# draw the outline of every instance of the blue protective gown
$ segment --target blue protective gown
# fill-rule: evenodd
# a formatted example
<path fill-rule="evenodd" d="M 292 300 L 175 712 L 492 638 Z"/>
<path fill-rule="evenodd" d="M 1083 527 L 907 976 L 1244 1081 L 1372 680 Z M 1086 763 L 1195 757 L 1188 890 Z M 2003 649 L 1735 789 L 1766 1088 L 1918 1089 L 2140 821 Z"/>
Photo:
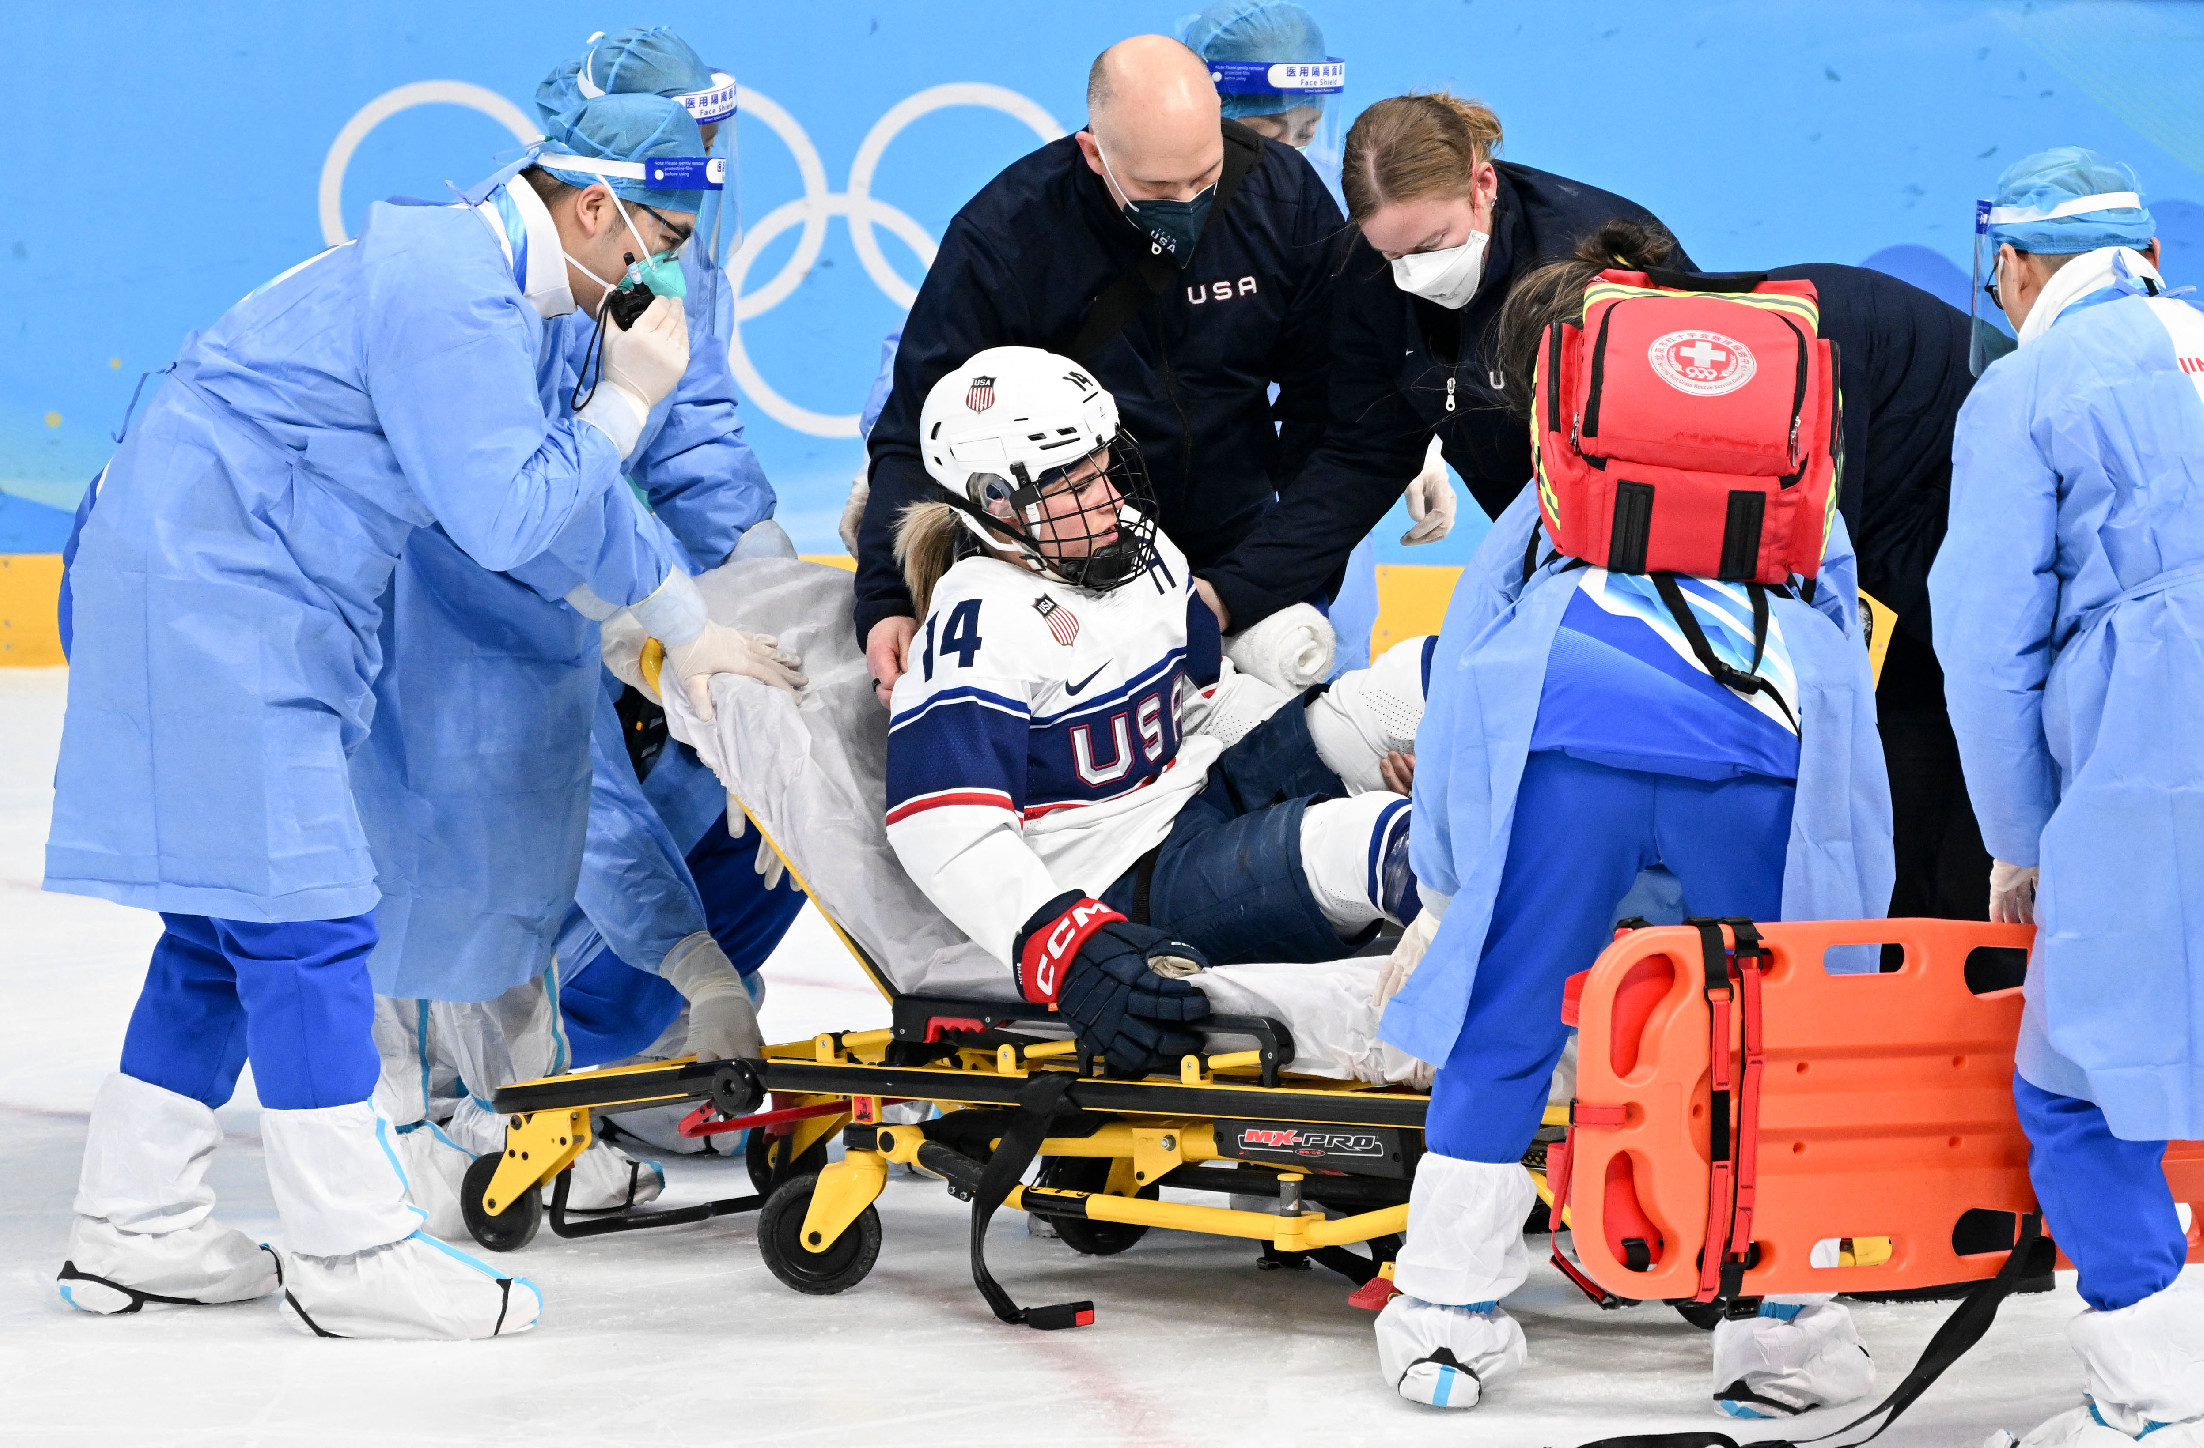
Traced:
<path fill-rule="evenodd" d="M 1950 529 L 1930 577 L 1939 655 L 1968 784 L 1989 850 L 2007 863 L 2042 866 L 2018 1063 L 2023 1078 L 2046 1091 L 2098 1103 L 2121 1139 L 2184 1139 L 2204 1134 L 2204 993 L 2196 988 L 2204 961 L 2204 784 L 2195 732 L 2204 699 L 2204 345 L 2176 346 L 2174 330 L 2196 326 L 2186 302 L 2144 298 L 2132 282 L 2080 298 L 2046 332 L 1987 369 L 1958 419 Z"/>
<path fill-rule="evenodd" d="M 601 429 L 546 412 L 538 373 L 548 334 L 497 237 L 472 209 L 373 205 L 358 239 L 329 250 L 256 291 L 184 346 L 175 369 L 110 464 L 72 565 L 73 669 L 47 854 L 47 887 L 155 910 L 247 921 L 331 919 L 366 913 L 378 904 L 377 870 L 354 798 L 352 772 L 375 715 L 388 584 L 414 530 L 435 528 L 479 570 L 534 570 L 625 604 L 649 595 L 677 563 L 678 545 L 621 484 L 619 449 Z"/>
<path fill-rule="evenodd" d="M 1453 897 L 1418 969 L 1386 1009 L 1379 1031 L 1384 1040 L 1427 1062 L 1447 1062 L 1466 1015 L 1512 835 L 1517 791 L 1526 763 L 1557 627 L 1578 586 L 1577 575 L 1549 562 L 1523 581 L 1524 548 L 1537 517 L 1537 492 L 1526 487 L 1495 522 L 1458 583 L 1433 657 L 1418 740 L 1412 861 L 1422 890 Z M 1802 747 L 1782 890 L 1783 915 L 1793 919 L 1879 918 L 1887 907 L 1894 872 L 1887 781 L 1876 727 L 1870 666 L 1859 630 L 1852 550 L 1841 518 L 1835 517 L 1813 604 L 1772 597 L 1796 672 Z"/>
<path fill-rule="evenodd" d="M 355 786 L 382 887 L 381 941 L 369 963 L 380 994 L 451 1000 L 486 1000 L 543 972 L 576 890 L 589 824 L 592 768 L 589 738 L 602 676 L 595 625 L 555 599 L 578 580 L 529 573 L 528 582 L 471 568 L 447 534 L 425 529 L 409 542 L 382 632 L 388 663 L 375 689 L 382 721 L 355 770 Z M 727 356 L 733 299 L 725 286 L 708 312 L 697 262 L 685 253 L 691 361 L 675 391 L 655 407 L 626 470 L 685 551 L 684 572 L 716 567 L 744 531 L 773 512 L 774 492 L 743 436 Z M 550 324 L 535 378 L 546 410 L 562 418 L 597 323 L 578 311 Z"/>

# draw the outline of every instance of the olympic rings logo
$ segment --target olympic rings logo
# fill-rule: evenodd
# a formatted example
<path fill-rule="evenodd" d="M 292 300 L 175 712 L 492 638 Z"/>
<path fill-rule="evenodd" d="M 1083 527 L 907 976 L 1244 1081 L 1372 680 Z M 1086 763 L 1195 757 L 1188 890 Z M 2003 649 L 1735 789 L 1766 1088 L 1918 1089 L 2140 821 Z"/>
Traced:
<path fill-rule="evenodd" d="M 819 151 L 787 109 L 746 85 L 738 90 L 738 113 L 770 128 L 791 151 L 803 184 L 804 196 L 775 207 L 745 234 L 725 269 L 735 297 L 728 363 L 739 386 L 769 417 L 794 430 L 823 438 L 856 438 L 859 414 L 823 414 L 788 400 L 763 379 L 745 348 L 740 326 L 772 310 L 796 290 L 819 258 L 831 218 L 841 215 L 850 227 L 852 243 L 868 276 L 892 302 L 908 309 L 918 290 L 898 273 L 883 253 L 875 227 L 886 226 L 930 267 L 937 242 L 913 217 L 870 194 L 875 175 L 888 145 L 914 121 L 937 110 L 965 106 L 995 109 L 1029 126 L 1044 144 L 1063 136 L 1064 130 L 1040 104 L 1009 88 L 982 82 L 957 82 L 928 87 L 891 107 L 865 135 L 854 156 L 844 191 L 830 192 Z M 374 99 L 347 121 L 326 156 L 319 183 L 319 214 L 325 241 L 332 246 L 347 239 L 341 209 L 342 184 L 351 158 L 368 134 L 388 117 L 421 104 L 454 104 L 478 111 L 505 125 L 522 143 L 533 143 L 542 134 L 536 122 L 511 101 L 486 88 L 459 81 L 423 81 L 400 86 Z M 766 285 L 747 295 L 741 290 L 764 247 L 796 226 L 802 228 L 794 252 Z"/>
<path fill-rule="evenodd" d="M 874 223 L 885 225 L 930 266 L 936 251 L 935 239 L 909 215 L 869 194 L 881 158 L 890 142 L 912 122 L 934 111 L 963 105 L 996 109 L 1028 125 L 1045 144 L 1066 134 L 1044 108 L 1017 92 L 989 83 L 961 82 L 929 87 L 892 106 L 870 129 L 857 149 L 843 193 L 829 193 L 821 158 L 807 135 L 783 107 L 744 86 L 737 101 L 742 115 L 764 122 L 792 151 L 804 186 L 804 197 L 779 205 L 746 232 L 726 271 L 736 297 L 728 360 L 736 381 L 767 415 L 795 430 L 824 438 L 858 437 L 859 414 L 827 415 L 789 402 L 764 381 L 746 352 L 740 325 L 772 309 L 796 289 L 819 257 L 830 217 L 845 216 L 860 262 L 876 286 L 900 307 L 909 308 L 918 290 L 898 274 L 881 251 Z M 767 285 L 747 295 L 741 290 L 757 257 L 767 244 L 798 224 L 803 228 L 794 253 Z"/>

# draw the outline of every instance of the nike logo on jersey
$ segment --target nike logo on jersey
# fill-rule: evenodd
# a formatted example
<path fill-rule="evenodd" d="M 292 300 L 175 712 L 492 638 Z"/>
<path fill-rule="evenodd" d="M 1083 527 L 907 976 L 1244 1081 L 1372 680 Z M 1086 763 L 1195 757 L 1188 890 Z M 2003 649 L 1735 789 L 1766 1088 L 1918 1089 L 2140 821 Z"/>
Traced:
<path fill-rule="evenodd" d="M 1065 688 L 1067 695 L 1076 696 L 1102 672 L 1109 666 L 1105 665 L 1098 669 L 1076 684 L 1067 684 Z"/>

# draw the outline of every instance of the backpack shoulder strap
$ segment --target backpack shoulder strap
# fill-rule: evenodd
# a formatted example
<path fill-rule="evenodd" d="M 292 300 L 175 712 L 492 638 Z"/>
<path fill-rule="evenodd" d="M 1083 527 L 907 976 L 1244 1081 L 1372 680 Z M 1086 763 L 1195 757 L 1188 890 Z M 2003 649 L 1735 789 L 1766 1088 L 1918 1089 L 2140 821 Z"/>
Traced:
<path fill-rule="evenodd" d="M 1166 291 L 1181 270 L 1175 258 L 1151 250 L 1143 254 L 1135 267 L 1117 276 L 1091 301 L 1084 320 L 1069 343 L 1055 350 L 1084 365 L 1089 363 L 1093 352 L 1124 328 L 1144 303 Z M 1211 217 L 1229 205 L 1243 181 L 1262 159 L 1263 138 L 1235 120 L 1220 122 L 1225 154 Z"/>

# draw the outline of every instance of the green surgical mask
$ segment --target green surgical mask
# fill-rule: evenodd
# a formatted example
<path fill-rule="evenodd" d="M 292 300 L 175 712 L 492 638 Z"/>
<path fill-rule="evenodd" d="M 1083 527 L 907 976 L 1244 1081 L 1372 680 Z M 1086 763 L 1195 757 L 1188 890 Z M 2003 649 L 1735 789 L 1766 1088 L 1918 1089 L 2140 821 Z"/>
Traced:
<path fill-rule="evenodd" d="M 629 262 L 622 291 L 635 284 L 648 287 L 654 296 L 682 299 L 686 294 L 685 277 L 675 251 L 667 250 L 649 255 L 645 261 Z M 647 249 L 626 208 L 615 194 L 614 200 L 624 222 L 640 248 Z"/>

